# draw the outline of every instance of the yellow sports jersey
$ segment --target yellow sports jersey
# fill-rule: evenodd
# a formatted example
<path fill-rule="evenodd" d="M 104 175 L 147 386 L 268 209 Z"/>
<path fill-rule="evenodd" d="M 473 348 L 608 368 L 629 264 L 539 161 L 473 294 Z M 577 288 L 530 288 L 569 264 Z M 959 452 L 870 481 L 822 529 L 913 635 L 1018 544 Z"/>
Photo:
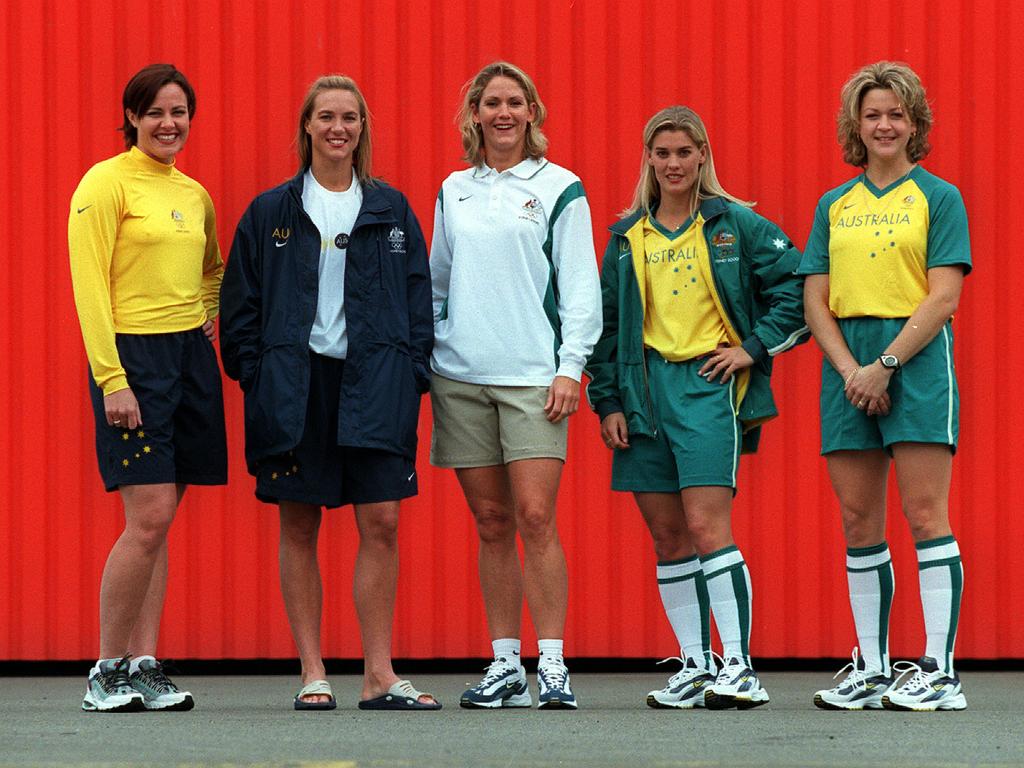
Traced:
<path fill-rule="evenodd" d="M 709 256 L 703 230 L 704 219 L 698 214 L 696 220 L 688 219 L 676 232 L 669 232 L 651 216 L 644 219 L 644 254 L 633 254 L 637 273 L 643 275 L 645 299 L 643 334 L 644 345 L 657 351 L 668 361 L 684 361 L 706 354 L 728 340 L 728 334 L 714 299 Z"/>
<path fill-rule="evenodd" d="M 960 194 L 955 187 L 916 165 L 904 178 L 883 189 L 877 189 L 863 174 L 822 196 L 817 208 L 813 227 L 798 273 L 803 274 L 829 274 L 829 306 L 835 316 L 841 318 L 864 316 L 891 318 L 908 318 L 928 293 L 927 270 L 938 266 L 961 265 L 966 274 L 971 268 L 970 247 L 966 213 Z"/>
<path fill-rule="evenodd" d="M 174 332 L 195 329 L 218 314 L 219 288 L 224 268 L 217 242 L 213 204 L 205 188 L 173 167 L 156 161 L 136 148 L 97 164 L 86 173 L 72 197 L 68 229 L 71 271 L 76 305 L 93 377 L 105 395 L 128 387 L 115 344 L 115 333 L 146 334 Z"/>

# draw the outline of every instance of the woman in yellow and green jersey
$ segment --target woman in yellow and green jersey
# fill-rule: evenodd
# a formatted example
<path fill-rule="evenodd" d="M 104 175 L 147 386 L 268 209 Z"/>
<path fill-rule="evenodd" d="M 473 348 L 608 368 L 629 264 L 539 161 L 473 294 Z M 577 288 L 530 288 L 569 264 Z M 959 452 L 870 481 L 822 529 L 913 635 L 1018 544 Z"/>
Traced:
<path fill-rule="evenodd" d="M 100 589 L 100 657 L 90 673 L 82 709 L 89 711 L 187 710 L 193 707 L 193 697 L 169 681 L 155 655 L 167 577 L 167 534 L 187 485 L 226 483 L 226 444 L 220 373 L 212 343 L 223 266 L 217 241 L 213 205 L 204 188 L 175 168 L 175 158 L 186 142 L 195 108 L 195 93 L 185 76 L 168 63 L 144 67 L 129 81 L 122 96 L 126 152 L 92 166 L 72 196 L 68 232 L 74 294 L 88 359 L 99 468 L 106 490 L 121 492 L 126 526 L 108 555 Z"/>
<path fill-rule="evenodd" d="M 588 363 L 588 399 L 602 421 L 602 438 L 613 451 L 612 490 L 632 492 L 653 538 L 657 560 L 657 579 L 664 608 L 680 645 L 683 667 L 664 688 L 647 694 L 649 707 L 752 708 L 770 700 L 750 661 L 751 591 L 749 570 L 731 532 L 731 509 L 740 452 L 755 449 L 761 424 L 777 414 L 769 385 L 773 357 L 807 337 L 802 304 L 802 280 L 794 275 L 801 255 L 779 228 L 724 191 L 717 180 L 706 130 L 698 115 L 687 107 L 670 107 L 657 113 L 645 127 L 641 172 L 633 202 L 612 230 L 602 267 L 603 332 Z M 710 649 L 710 618 L 713 613 L 723 646 L 720 666 Z"/>
<path fill-rule="evenodd" d="M 957 446 L 959 401 L 953 361 L 951 322 L 971 260 L 966 212 L 958 189 L 917 165 L 928 153 L 932 114 L 919 78 L 907 65 L 883 61 L 861 68 L 843 87 L 837 130 L 846 161 L 864 172 L 824 195 L 817 206 L 813 227 L 799 271 L 805 275 L 806 319 L 824 355 L 821 396 L 822 449 L 839 503 L 846 542 L 846 571 L 858 643 L 847 676 L 835 687 L 817 692 L 814 703 L 824 709 L 957 710 L 967 706 L 952 660 L 963 577 L 959 549 L 949 524 L 948 499 L 953 454 Z M 885 538 L 887 477 L 893 462 L 903 510 L 916 546 L 926 637 L 926 651 L 917 664 L 889 665 L 888 628 L 894 585 L 892 563 Z"/>

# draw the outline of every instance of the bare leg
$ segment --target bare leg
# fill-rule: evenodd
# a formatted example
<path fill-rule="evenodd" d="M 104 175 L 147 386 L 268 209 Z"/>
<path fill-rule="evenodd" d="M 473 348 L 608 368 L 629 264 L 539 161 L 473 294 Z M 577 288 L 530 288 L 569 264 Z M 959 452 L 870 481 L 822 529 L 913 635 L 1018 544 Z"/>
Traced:
<path fill-rule="evenodd" d="M 166 538 L 158 554 L 143 605 L 129 640 L 129 652 L 135 657 L 147 655 L 155 656 L 166 591 L 168 576 L 168 548 Z M 176 484 L 178 507 L 187 488 L 184 484 Z"/>
<path fill-rule="evenodd" d="M 360 537 L 353 582 L 354 601 L 360 624 L 364 658 L 364 677 L 362 695 L 364 700 L 385 694 L 398 679 L 393 670 L 391 656 L 392 631 L 399 564 L 397 537 L 400 505 L 397 501 L 355 505 L 356 521 Z M 429 703 L 434 699 L 427 695 L 420 697 L 420 702 Z"/>
<path fill-rule="evenodd" d="M 317 544 L 322 512 L 318 506 L 283 500 L 280 504 L 280 530 L 279 563 L 282 594 L 291 629 L 301 662 L 301 680 L 304 685 L 312 681 L 326 678 L 320 643 L 322 605 L 322 587 L 317 554 Z M 327 695 L 312 695 L 303 698 L 310 702 L 327 702 Z"/>
<path fill-rule="evenodd" d="M 951 535 L 952 531 L 949 523 L 948 500 L 951 477 L 952 453 L 947 446 L 938 444 L 898 443 L 893 446 L 897 478 L 903 510 L 915 542 L 925 541 Z"/>
<path fill-rule="evenodd" d="M 885 451 L 878 449 L 867 451 L 839 451 L 828 454 L 827 461 L 830 477 L 839 502 L 845 538 L 848 548 L 860 548 L 876 545 L 885 540 L 886 501 L 886 488 L 889 458 Z"/>
<path fill-rule="evenodd" d="M 479 537 L 479 575 L 491 639 L 520 637 L 523 596 L 523 578 L 516 542 L 516 522 L 507 470 L 503 465 L 458 469 L 456 474 L 475 520 Z"/>
<path fill-rule="evenodd" d="M 100 658 L 116 658 L 128 653 L 131 647 L 130 639 L 142 612 L 153 577 L 154 570 L 160 561 L 162 549 L 164 568 L 166 564 L 166 536 L 175 515 L 179 496 L 175 484 L 121 486 L 120 490 L 125 512 L 125 529 L 110 551 L 103 573 L 100 590 Z"/>
<path fill-rule="evenodd" d="M 672 493 L 634 493 L 634 498 L 652 536 L 656 557 L 659 562 L 673 561 L 693 556 L 694 549 L 689 537 L 680 495 Z"/>
<path fill-rule="evenodd" d="M 558 533 L 556 517 L 556 500 L 563 463 L 559 459 L 540 458 L 515 461 L 508 464 L 508 472 L 515 504 L 516 523 L 524 548 L 524 584 L 527 603 L 539 638 L 563 639 L 568 597 L 568 582 L 566 562 Z"/>
<path fill-rule="evenodd" d="M 680 492 L 689 538 L 698 554 L 703 556 L 734 544 L 731 528 L 732 488 L 721 486 L 698 486 L 684 489 Z"/>

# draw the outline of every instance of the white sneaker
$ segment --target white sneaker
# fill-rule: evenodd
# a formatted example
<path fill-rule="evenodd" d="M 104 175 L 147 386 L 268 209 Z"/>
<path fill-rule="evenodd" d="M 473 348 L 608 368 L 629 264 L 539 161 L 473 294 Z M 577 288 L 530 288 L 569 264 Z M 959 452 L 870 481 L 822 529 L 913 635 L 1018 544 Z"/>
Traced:
<path fill-rule="evenodd" d="M 86 692 L 81 706 L 84 711 L 95 712 L 132 712 L 144 710 L 143 696 L 132 688 L 128 677 L 129 657 L 126 656 L 118 660 L 109 659 L 98 662 L 96 671 L 92 672 L 88 678 Z"/>
<path fill-rule="evenodd" d="M 882 697 L 882 704 L 886 709 L 895 710 L 929 711 L 942 710 L 965 710 L 967 705 L 959 678 L 955 672 L 951 675 L 939 670 L 935 659 L 923 656 L 916 665 L 910 662 L 898 662 L 893 666 L 894 671 L 903 674 L 912 673 L 908 679 L 897 688 Z"/>
<path fill-rule="evenodd" d="M 852 653 L 852 661 L 837 672 L 833 679 L 837 678 L 849 669 L 849 673 L 845 679 L 833 688 L 819 691 L 814 696 L 814 704 L 821 709 L 838 710 L 882 709 L 882 697 L 895 689 L 896 680 L 893 675 L 885 675 L 881 670 L 866 670 L 864 659 L 860 657 L 856 646 Z"/>
<path fill-rule="evenodd" d="M 176 711 L 187 711 L 193 709 L 194 701 L 191 692 L 180 690 L 164 672 L 163 664 L 155 659 L 140 659 L 137 671 L 129 676 L 129 680 L 133 689 L 142 695 L 144 705 L 147 710 Z"/>
<path fill-rule="evenodd" d="M 725 660 L 714 682 L 705 689 L 705 706 L 709 709 L 719 710 L 734 707 L 741 709 L 748 709 L 768 703 L 769 697 L 766 690 L 761 686 L 758 676 L 744 659 L 733 657 Z"/>
<path fill-rule="evenodd" d="M 546 661 L 539 664 L 537 673 L 539 690 L 539 709 L 569 708 L 574 709 L 578 708 L 578 704 L 572 691 L 568 671 L 564 663 L 560 661 Z"/>
<path fill-rule="evenodd" d="M 532 702 L 527 683 L 525 670 L 523 666 L 512 663 L 504 659 L 497 659 L 489 665 L 483 678 L 477 685 L 466 690 L 461 696 L 460 707 L 467 708 L 531 707 Z"/>
<path fill-rule="evenodd" d="M 675 660 L 683 662 L 683 668 L 669 679 L 667 685 L 662 689 L 649 692 L 646 698 L 647 706 L 654 708 L 668 708 L 691 709 L 705 706 L 705 688 L 715 682 L 715 671 L 699 666 L 694 658 L 688 658 L 684 661 L 679 657 L 672 657 L 659 663 Z"/>

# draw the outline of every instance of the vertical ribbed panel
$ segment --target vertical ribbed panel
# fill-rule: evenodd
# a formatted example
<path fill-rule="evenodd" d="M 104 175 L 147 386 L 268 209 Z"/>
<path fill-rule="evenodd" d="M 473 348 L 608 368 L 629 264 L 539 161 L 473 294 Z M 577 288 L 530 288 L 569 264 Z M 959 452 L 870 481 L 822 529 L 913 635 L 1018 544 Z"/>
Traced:
<path fill-rule="evenodd" d="M 216 203 L 222 250 L 228 253 L 235 224 L 253 195 L 293 174 L 297 107 L 308 83 L 322 72 L 346 72 L 361 82 L 374 118 L 375 172 L 407 193 L 429 239 L 435 193 L 446 174 L 463 166 L 454 118 L 461 85 L 485 62 L 503 56 L 533 74 L 549 110 L 550 157 L 581 175 L 592 207 L 599 254 L 607 240 L 606 227 L 629 201 L 636 180 L 642 127 L 650 113 L 670 103 L 687 103 L 705 117 L 722 183 L 804 244 L 818 196 L 853 174 L 842 163 L 833 128 L 840 86 L 856 66 L 882 58 L 906 59 L 922 75 L 935 111 L 934 150 L 924 165 L 960 187 L 969 209 L 975 261 L 955 323 L 962 402 L 961 448 L 955 463 L 951 508 L 967 571 L 959 644 L 961 657 L 1024 657 L 1024 616 L 1009 607 L 1024 603 L 1024 518 L 1016 510 L 1024 492 L 1024 413 L 1015 394 L 1024 372 L 1012 307 L 1022 288 L 1024 237 L 1012 216 L 1022 208 L 1023 149 L 1011 131 L 1024 123 L 1023 101 L 1012 96 L 1024 74 L 1024 10 L 1008 0 L 940 0 L 843 11 L 821 0 L 736 0 L 716 5 L 602 0 L 502 3 L 361 0 L 341 7 L 326 0 L 137 4 L 79 0 L 14 0 L 0 5 L 0 159 L 5 257 L 0 282 L 0 408 L 0 659 L 83 658 L 97 653 L 97 587 L 107 552 L 122 525 L 117 495 L 104 495 L 96 471 L 84 356 L 72 298 L 65 241 L 68 199 L 84 171 L 120 150 L 119 94 L 127 78 L 145 63 L 170 59 L 186 72 L 198 91 L 198 112 L 180 167 L 206 186 Z M 818 450 L 818 350 L 810 343 L 779 360 L 773 381 L 782 416 L 767 427 L 759 455 L 743 458 L 734 532 L 751 565 L 755 602 L 754 653 L 763 656 L 843 656 L 853 643 L 837 507 Z M 242 404 L 236 384 L 225 382 L 232 482 L 224 489 L 190 489 L 171 535 L 171 578 L 161 652 L 178 657 L 279 657 L 294 655 L 277 583 L 275 510 L 255 501 L 242 456 Z M 609 492 L 610 458 L 599 439 L 597 419 L 588 411 L 573 418 L 558 517 L 571 568 L 567 653 L 594 656 L 664 656 L 675 648 L 658 600 L 651 543 L 631 497 Z M 453 474 L 428 467 L 429 403 L 421 422 L 420 496 L 402 507 L 402 563 L 394 642 L 397 657 L 463 657 L 489 652 L 477 578 L 475 530 Z M 326 514 L 320 549 L 325 588 L 324 652 L 332 657 L 357 657 L 361 647 L 350 592 L 357 537 L 350 510 Z M 923 641 L 915 556 L 892 485 L 890 540 L 897 568 L 891 652 L 896 656 L 917 656 Z"/>

